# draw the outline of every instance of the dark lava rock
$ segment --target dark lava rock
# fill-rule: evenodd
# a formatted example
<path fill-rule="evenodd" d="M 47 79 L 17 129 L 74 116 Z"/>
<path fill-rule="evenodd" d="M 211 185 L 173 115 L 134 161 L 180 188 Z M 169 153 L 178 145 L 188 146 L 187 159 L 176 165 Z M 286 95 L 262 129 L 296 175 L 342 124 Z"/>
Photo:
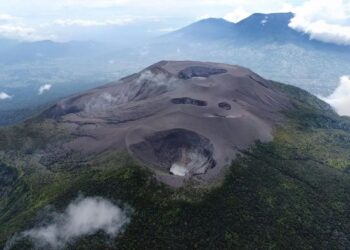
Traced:
<path fill-rule="evenodd" d="M 170 101 L 174 104 L 187 104 L 199 106 L 207 106 L 207 102 L 206 101 L 198 100 L 186 97 L 182 97 L 184 98 L 175 98 Z"/>
<path fill-rule="evenodd" d="M 231 105 L 226 102 L 222 102 L 218 104 L 218 107 L 226 110 L 231 110 Z"/>
<path fill-rule="evenodd" d="M 206 77 L 206 78 L 212 75 L 227 73 L 227 70 L 223 69 L 216 68 L 212 68 L 197 66 L 192 66 L 194 67 L 189 67 L 179 72 L 178 77 L 181 79 L 190 79 L 194 77 Z"/>

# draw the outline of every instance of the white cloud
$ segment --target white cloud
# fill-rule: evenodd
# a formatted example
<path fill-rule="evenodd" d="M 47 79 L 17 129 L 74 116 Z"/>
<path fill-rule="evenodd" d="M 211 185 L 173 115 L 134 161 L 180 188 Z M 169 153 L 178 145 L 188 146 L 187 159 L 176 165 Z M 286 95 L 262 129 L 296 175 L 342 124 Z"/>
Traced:
<path fill-rule="evenodd" d="M 54 21 L 54 24 L 62 26 L 80 26 L 85 27 L 102 26 L 117 25 L 119 26 L 128 24 L 134 21 L 134 19 L 130 17 L 124 17 L 126 18 L 122 18 L 110 20 L 97 21 L 99 20 L 78 19 L 59 19 Z"/>
<path fill-rule="evenodd" d="M 130 3 L 132 1 L 128 0 L 63 0 L 62 3 L 63 6 L 69 6 L 67 7 L 74 6 L 81 6 L 93 8 L 104 8 L 113 6 L 117 6 Z"/>
<path fill-rule="evenodd" d="M 243 8 L 241 7 L 238 8 L 234 10 L 235 11 L 229 13 L 224 16 L 224 19 L 228 20 L 228 21 L 236 23 L 246 18 L 252 14 L 250 13 Z"/>
<path fill-rule="evenodd" d="M 308 0 L 302 5 L 294 9 L 295 17 L 291 21 L 289 25 L 293 29 L 304 32 L 310 35 L 310 38 L 320 40 L 326 42 L 344 45 L 350 45 L 350 3 L 344 0 Z"/>
<path fill-rule="evenodd" d="M 13 97 L 4 92 L 0 92 L 0 100 L 12 99 L 11 98 Z"/>
<path fill-rule="evenodd" d="M 332 106 L 339 115 L 350 116 L 350 77 L 348 76 L 344 76 L 340 78 L 340 83 L 338 87 L 336 89 L 330 96 L 321 98 Z"/>
<path fill-rule="evenodd" d="M 286 2 L 285 4 L 284 2 L 278 11 L 279 12 L 285 13 L 286 12 L 293 12 L 293 13 L 295 12 L 295 8 L 294 5 L 291 4 Z"/>
<path fill-rule="evenodd" d="M 0 13 L 0 37 L 5 38 L 22 40 L 26 40 L 33 41 L 47 39 L 48 37 L 41 36 L 37 30 L 33 27 L 28 25 L 23 22 L 22 18 L 4 13 Z"/>
<path fill-rule="evenodd" d="M 44 84 L 46 85 L 42 85 L 39 89 L 38 94 L 41 95 L 48 91 L 52 88 L 52 85 L 50 84 Z"/>
<path fill-rule="evenodd" d="M 0 21 L 12 21 L 17 19 L 17 17 L 4 13 L 0 13 Z"/>
<path fill-rule="evenodd" d="M 30 40 L 40 40 L 44 38 L 37 34 L 37 32 L 34 28 L 23 25 L 17 24 L 0 24 L 0 37 L 11 38 L 11 39 Z"/>
<path fill-rule="evenodd" d="M 35 40 L 39 38 L 36 33 L 36 30 L 32 27 L 30 27 L 21 23 L 21 18 L 5 13 L 0 13 L 0 37 L 8 38 L 12 39 L 29 40 Z"/>
<path fill-rule="evenodd" d="M 9 7 L 18 6 L 23 6 L 24 9 L 31 8 L 39 8 L 39 9 L 43 6 L 51 10 L 55 10 L 53 9 L 59 10 L 62 8 L 70 8 L 74 7 L 81 8 L 105 8 L 113 6 L 119 6 L 124 4 L 128 4 L 129 2 L 133 2 L 133 0 L 61 0 L 57 1 L 39 0 L 25 0 L 27 1 L 19 0 L 12 0 L 7 2 L 9 3 L 5 3 L 7 1 L 2 1 L 4 4 L 0 3 L 0 7 L 3 6 L 11 6 Z"/>
<path fill-rule="evenodd" d="M 186 0 L 149 0 L 145 1 L 133 0 L 62 0 L 58 1 L 36 0 L 12 0 L 8 3 L 0 4 L 0 6 L 11 6 L 6 9 L 12 9 L 17 6 L 22 6 L 22 9 L 29 9 L 34 8 L 38 10 L 46 9 L 53 10 L 80 9 L 79 10 L 88 8 L 93 9 L 99 8 L 102 9 L 106 9 L 116 7 L 122 7 L 127 12 L 131 10 L 140 10 L 142 14 L 147 8 L 147 11 L 160 11 L 168 13 L 166 14 L 184 12 L 182 11 L 197 13 L 206 8 L 211 12 L 218 10 L 227 12 L 227 8 L 233 9 L 241 6 L 242 7 L 252 12 L 252 10 L 263 12 L 270 11 L 278 11 L 285 2 L 291 2 L 293 3 L 300 0 L 289 0 L 285 1 L 275 0 L 264 1 L 248 0 L 194 0 L 190 1 Z M 203 16 L 203 13 L 198 14 Z"/>
<path fill-rule="evenodd" d="M 187 5 L 188 7 L 189 3 L 188 0 L 180 0 L 176 1 L 170 0 L 150 0 L 146 1 L 132 0 L 62 0 L 59 4 L 66 7 L 74 7 L 97 8 L 105 8 L 119 6 L 137 6 L 153 8 L 159 6 L 165 7 L 163 6 L 177 7 Z M 241 0 L 196 0 L 189 4 L 192 5 L 220 5 L 229 6 L 236 5 L 245 1 Z"/>
<path fill-rule="evenodd" d="M 166 28 L 161 28 L 155 31 L 157 32 L 166 33 L 175 31 L 179 29 L 179 28 L 168 27 Z"/>
<path fill-rule="evenodd" d="M 130 220 L 125 212 L 108 200 L 98 197 L 89 197 L 87 198 L 80 198 L 72 202 L 63 213 L 56 213 L 51 215 L 52 218 L 51 223 L 44 226 L 36 227 L 30 230 L 23 232 L 16 237 L 12 238 L 6 245 L 5 249 L 10 249 L 19 239 L 28 238 L 35 244 L 36 249 L 63 249 L 67 243 L 72 242 L 80 237 L 94 234 L 99 231 L 103 231 L 111 237 L 115 237 L 120 231 Z"/>

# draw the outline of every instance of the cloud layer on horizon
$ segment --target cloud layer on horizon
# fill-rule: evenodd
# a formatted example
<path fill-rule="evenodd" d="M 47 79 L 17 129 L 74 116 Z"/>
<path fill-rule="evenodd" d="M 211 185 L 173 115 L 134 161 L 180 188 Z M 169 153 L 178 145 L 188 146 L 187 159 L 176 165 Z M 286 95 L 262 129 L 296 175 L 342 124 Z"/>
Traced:
<path fill-rule="evenodd" d="M 350 116 L 350 76 L 342 76 L 340 79 L 340 83 L 339 85 L 331 95 L 327 97 L 321 97 L 321 100 L 322 99 L 331 105 L 338 114 L 344 116 Z"/>
<path fill-rule="evenodd" d="M 62 26 L 79 26 L 84 27 L 103 26 L 112 26 L 110 25 L 116 26 L 125 25 L 130 23 L 134 21 L 134 19 L 130 17 L 127 17 L 123 18 L 119 18 L 111 20 L 105 20 L 99 21 L 95 20 L 83 19 L 58 19 L 53 22 L 54 24 Z"/>
<path fill-rule="evenodd" d="M 19 40 L 34 41 L 53 38 L 53 36 L 44 36 L 37 31 L 37 29 L 30 25 L 26 24 L 22 18 L 12 15 L 5 13 L 0 13 L 0 38 L 15 39 Z"/>
<path fill-rule="evenodd" d="M 13 0 L 9 2 L 0 2 L 0 9 L 4 12 L 0 14 L 0 36 L 25 40 L 37 40 L 48 39 L 60 41 L 72 40 L 79 40 L 80 27 L 89 28 L 108 26 L 125 26 L 133 24 L 141 25 L 148 21 L 154 23 L 147 28 L 157 30 L 167 27 L 181 27 L 202 17 L 209 17 L 224 18 L 233 22 L 237 22 L 253 13 L 294 12 L 297 16 L 289 23 L 291 28 L 309 34 L 311 39 L 315 39 L 331 43 L 350 45 L 350 0 L 287 0 L 283 1 L 273 0 L 259 2 L 251 0 L 195 0 L 190 2 L 186 0 L 173 1 L 167 0 L 153 0 L 142 2 L 135 0 L 67 0 L 52 2 L 44 0 Z M 35 18 L 29 18 L 28 13 L 36 13 Z"/>
<path fill-rule="evenodd" d="M 350 45 L 350 2 L 343 0 L 308 0 L 300 6 L 293 9 L 295 16 L 290 22 L 289 26 L 294 29 L 309 34 L 311 39 L 314 39 L 329 43 L 333 43 L 341 45 Z"/>
<path fill-rule="evenodd" d="M 258 2 L 251 0 L 196 0 L 192 1 L 182 0 L 177 1 L 165 0 L 153 0 L 141 2 L 136 0 L 66 0 L 58 1 L 36 0 L 12 0 L 0 2 L 0 25 L 4 24 L 1 19 L 6 19 L 6 25 L 0 29 L 0 37 L 14 38 L 24 40 L 36 40 L 47 39 L 59 41 L 76 40 L 84 39 L 86 33 L 92 31 L 94 32 L 93 28 L 103 30 L 104 26 L 118 26 L 137 25 L 142 29 L 159 30 L 163 28 L 174 27 L 182 27 L 204 16 L 220 18 L 224 16 L 232 21 L 237 21 L 254 12 L 275 12 L 281 9 L 283 5 L 279 0 L 271 0 L 267 2 Z M 294 4 L 300 2 L 300 0 L 287 0 L 288 3 Z M 91 30 L 87 30 L 90 26 Z M 93 40 L 92 36 L 89 40 Z"/>

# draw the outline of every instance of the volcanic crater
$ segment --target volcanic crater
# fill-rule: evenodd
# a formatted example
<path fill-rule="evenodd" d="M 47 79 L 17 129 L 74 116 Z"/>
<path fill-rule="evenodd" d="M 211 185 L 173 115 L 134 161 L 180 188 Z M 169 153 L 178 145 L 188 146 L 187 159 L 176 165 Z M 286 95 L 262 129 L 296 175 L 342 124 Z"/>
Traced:
<path fill-rule="evenodd" d="M 188 180 L 194 180 L 200 183 L 209 183 L 223 176 L 224 171 L 240 150 L 247 149 L 258 140 L 264 142 L 272 140 L 274 127 L 284 122 L 282 111 L 290 107 L 289 99 L 269 82 L 248 69 L 232 65 L 204 62 L 182 61 L 161 61 L 138 73 L 106 85 L 60 101 L 42 114 L 45 119 L 51 119 L 75 136 L 60 146 L 60 150 L 77 152 L 86 156 L 102 153 L 106 151 L 126 151 L 142 164 L 152 169 L 159 180 L 172 186 L 182 186 Z"/>

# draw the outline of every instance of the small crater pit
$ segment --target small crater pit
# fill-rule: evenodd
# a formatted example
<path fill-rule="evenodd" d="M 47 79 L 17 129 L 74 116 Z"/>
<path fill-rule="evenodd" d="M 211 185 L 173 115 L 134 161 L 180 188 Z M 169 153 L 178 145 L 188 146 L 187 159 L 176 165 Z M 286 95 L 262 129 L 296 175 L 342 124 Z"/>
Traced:
<path fill-rule="evenodd" d="M 190 67 L 186 68 L 179 72 L 178 77 L 181 79 L 187 80 L 196 77 L 204 77 L 206 78 L 212 75 L 216 75 L 220 74 L 227 73 L 227 70 L 218 68 L 212 68 L 197 66 L 192 66 L 194 67 Z"/>
<path fill-rule="evenodd" d="M 206 138 L 194 132 L 183 129 L 174 129 L 165 131 L 157 132 L 152 135 L 148 136 L 141 142 L 130 146 L 130 150 L 135 156 L 141 160 L 159 168 L 171 174 L 179 176 L 187 176 L 205 174 L 208 169 L 215 167 L 215 161 L 213 158 L 213 154 L 214 148 L 209 139 Z"/>
<path fill-rule="evenodd" d="M 220 102 L 218 105 L 218 107 L 226 110 L 231 110 L 231 108 L 232 108 L 230 104 L 226 102 Z"/>
<path fill-rule="evenodd" d="M 208 105 L 206 101 L 194 99 L 188 97 L 184 97 L 182 98 L 177 98 L 171 99 L 171 102 L 174 104 L 184 104 L 191 105 L 202 106 L 206 106 Z"/>

